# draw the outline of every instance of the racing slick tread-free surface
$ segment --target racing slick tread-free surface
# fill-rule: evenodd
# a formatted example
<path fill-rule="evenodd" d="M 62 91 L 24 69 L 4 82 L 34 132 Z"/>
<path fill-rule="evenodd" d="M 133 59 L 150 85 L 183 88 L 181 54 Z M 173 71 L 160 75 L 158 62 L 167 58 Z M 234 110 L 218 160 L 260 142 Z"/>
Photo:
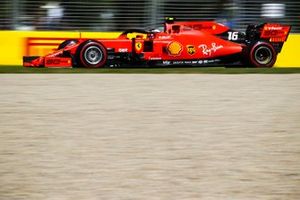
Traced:
<path fill-rule="evenodd" d="M 88 68 L 97 68 L 104 67 L 105 63 L 106 65 L 107 57 L 107 51 L 103 44 L 102 44 L 99 42 L 92 40 L 88 40 L 80 45 L 77 50 L 76 55 L 76 59 L 78 66 L 82 66 Z M 101 54 L 101 58 L 99 62 L 92 63 L 88 61 L 88 60 L 85 55 L 87 52 L 89 48 L 95 48 L 100 51 L 98 52 Z"/>

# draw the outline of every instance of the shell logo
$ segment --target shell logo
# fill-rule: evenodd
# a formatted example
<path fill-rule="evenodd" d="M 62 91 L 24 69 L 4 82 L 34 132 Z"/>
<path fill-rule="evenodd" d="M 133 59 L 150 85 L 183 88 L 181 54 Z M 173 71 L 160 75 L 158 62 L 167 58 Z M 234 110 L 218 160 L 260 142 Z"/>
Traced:
<path fill-rule="evenodd" d="M 167 50 L 170 55 L 173 56 L 177 56 L 181 55 L 182 49 L 183 49 L 182 44 L 176 41 L 174 41 L 168 44 L 170 45 L 167 46 Z"/>

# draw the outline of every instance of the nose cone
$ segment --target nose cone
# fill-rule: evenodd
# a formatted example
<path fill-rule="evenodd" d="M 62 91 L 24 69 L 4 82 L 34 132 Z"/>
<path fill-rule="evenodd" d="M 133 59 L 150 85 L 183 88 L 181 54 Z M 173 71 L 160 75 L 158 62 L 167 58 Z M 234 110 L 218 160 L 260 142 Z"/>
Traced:
<path fill-rule="evenodd" d="M 26 67 L 39 67 L 43 66 L 43 64 L 44 58 L 36 56 L 24 56 L 23 59 L 23 66 Z"/>

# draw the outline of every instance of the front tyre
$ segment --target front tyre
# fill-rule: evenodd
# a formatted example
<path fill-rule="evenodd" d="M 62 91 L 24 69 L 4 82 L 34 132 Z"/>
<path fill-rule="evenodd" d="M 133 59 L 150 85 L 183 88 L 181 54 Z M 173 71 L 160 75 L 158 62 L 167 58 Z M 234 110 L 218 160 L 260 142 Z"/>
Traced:
<path fill-rule="evenodd" d="M 277 54 L 274 48 L 270 43 L 264 42 L 258 42 L 252 46 L 250 50 L 249 57 L 250 66 L 251 65 L 254 67 L 260 68 L 264 67 L 267 68 L 271 68 L 275 63 L 277 58 Z"/>
<path fill-rule="evenodd" d="M 106 64 L 107 58 L 107 51 L 105 47 L 100 43 L 96 41 L 91 40 L 87 40 L 89 41 L 86 41 L 79 46 L 77 52 L 77 60 L 79 64 L 80 65 L 87 68 L 98 68 L 102 67 Z"/>

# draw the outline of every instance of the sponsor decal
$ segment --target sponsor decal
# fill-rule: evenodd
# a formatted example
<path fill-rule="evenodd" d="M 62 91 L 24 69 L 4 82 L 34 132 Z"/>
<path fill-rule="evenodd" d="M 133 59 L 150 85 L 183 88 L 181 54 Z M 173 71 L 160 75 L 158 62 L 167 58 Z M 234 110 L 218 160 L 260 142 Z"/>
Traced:
<path fill-rule="evenodd" d="M 278 27 L 270 26 L 272 27 L 268 26 L 264 29 L 269 30 L 281 30 L 284 28 L 282 27 Z"/>
<path fill-rule="evenodd" d="M 128 52 L 128 49 L 126 48 L 120 48 L 119 47 L 118 52 Z"/>
<path fill-rule="evenodd" d="M 162 58 L 160 57 L 151 57 L 150 60 L 162 60 Z"/>
<path fill-rule="evenodd" d="M 141 50 L 143 45 L 142 46 L 142 42 L 136 42 L 135 45 L 136 51 L 140 51 Z"/>
<path fill-rule="evenodd" d="M 163 61 L 163 64 L 166 65 L 170 65 L 171 63 L 171 61 Z"/>
<path fill-rule="evenodd" d="M 162 39 L 170 39 L 172 37 L 170 36 L 160 36 L 157 38 Z"/>
<path fill-rule="evenodd" d="M 196 52 L 195 46 L 193 45 L 187 45 L 186 48 L 187 46 L 187 51 L 189 55 L 194 55 Z"/>
<path fill-rule="evenodd" d="M 68 65 L 72 63 L 71 62 L 69 59 L 53 58 L 47 58 L 45 63 L 47 64 L 45 65 L 59 65 L 64 64 Z"/>
<path fill-rule="evenodd" d="M 179 65 L 183 64 L 185 64 L 183 63 L 187 61 L 173 61 L 173 63 L 171 64 L 178 65 Z"/>
<path fill-rule="evenodd" d="M 181 60 L 171 61 L 165 60 L 167 61 L 162 61 L 162 64 L 166 66 L 167 65 L 198 65 L 213 64 L 218 63 L 222 60 L 218 59 L 212 59 L 208 60 L 204 59 L 206 60 Z"/>
<path fill-rule="evenodd" d="M 176 41 L 172 41 L 174 42 L 169 43 L 167 47 L 167 52 L 168 50 L 169 55 L 174 56 L 180 56 L 183 48 L 181 43 L 180 43 Z"/>
<path fill-rule="evenodd" d="M 72 64 L 71 58 L 65 58 L 59 57 L 61 58 L 50 57 L 46 57 L 45 60 L 45 67 L 51 68 L 51 67 L 55 68 L 56 67 L 62 67 L 71 68 Z"/>
<path fill-rule="evenodd" d="M 214 54 L 218 50 L 223 48 L 223 45 L 218 45 L 215 43 L 211 43 L 211 46 L 205 45 L 207 44 L 202 44 L 197 47 L 200 48 L 202 51 L 203 55 L 208 56 L 210 56 Z"/>

